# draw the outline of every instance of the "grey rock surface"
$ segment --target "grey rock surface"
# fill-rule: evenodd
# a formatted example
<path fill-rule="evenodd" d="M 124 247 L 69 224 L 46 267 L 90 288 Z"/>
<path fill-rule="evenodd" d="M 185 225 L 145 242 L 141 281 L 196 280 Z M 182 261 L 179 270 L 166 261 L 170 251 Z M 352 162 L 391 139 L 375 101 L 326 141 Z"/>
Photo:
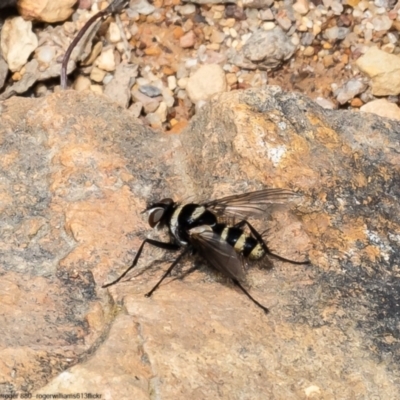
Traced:
<path fill-rule="evenodd" d="M 274 29 L 267 31 L 259 29 L 254 32 L 243 47 L 242 52 L 245 57 L 251 62 L 264 68 L 274 68 L 280 65 L 284 61 L 289 59 L 293 54 L 297 47 L 292 43 L 290 39 L 280 27 L 275 27 Z"/>
<path fill-rule="evenodd" d="M 264 89 L 224 93 L 203 108 L 181 135 L 158 134 L 138 124 L 130 112 L 97 95 L 67 91 L 41 99 L 11 98 L 0 105 L 0 304 L 0 393 L 31 392 L 35 394 L 95 392 L 111 398 L 164 399 L 191 398 L 272 399 L 391 398 L 399 398 L 400 329 L 399 146 L 400 123 L 372 115 L 324 109 L 299 94 L 285 93 L 273 86 Z M 125 282 L 104 290 L 100 286 L 118 275 L 130 264 L 143 238 L 151 232 L 141 212 L 149 201 L 166 197 L 187 201 L 209 199 L 265 187 L 285 187 L 304 193 L 304 199 L 292 210 L 276 210 L 267 221 L 254 221 L 268 230 L 267 237 L 269 247 L 285 257 L 294 257 L 303 246 L 302 237 L 309 237 L 311 266 L 294 265 L 271 259 L 249 268 L 247 286 L 253 295 L 271 309 L 267 317 L 225 279 L 199 261 L 190 259 L 148 299 L 142 296 L 155 284 L 174 256 L 159 249 L 145 249 L 141 263 Z M 194 265 L 198 270 L 178 280 Z M 163 238 L 163 233 L 154 231 L 151 237 Z"/>

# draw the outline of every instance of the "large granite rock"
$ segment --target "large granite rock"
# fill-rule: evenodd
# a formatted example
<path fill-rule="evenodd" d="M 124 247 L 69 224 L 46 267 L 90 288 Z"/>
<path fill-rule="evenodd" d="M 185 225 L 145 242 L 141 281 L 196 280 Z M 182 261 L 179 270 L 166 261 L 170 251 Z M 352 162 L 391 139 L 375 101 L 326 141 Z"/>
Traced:
<path fill-rule="evenodd" d="M 324 110 L 303 96 L 270 88 L 223 94 L 200 112 L 182 135 L 158 134 L 138 124 L 126 110 L 90 93 L 64 92 L 40 99 L 12 98 L 0 105 L 0 394 L 31 392 L 36 394 L 101 393 L 102 398 L 169 399 L 200 399 L 399 398 L 400 328 L 400 212 L 399 208 L 400 124 L 369 114 Z M 184 263 L 182 275 L 195 264 L 201 268 L 179 280 L 179 271 L 159 288 L 150 299 L 142 297 L 159 278 L 174 255 L 150 247 L 128 281 L 103 290 L 100 286 L 119 275 L 132 260 L 142 240 L 150 231 L 142 213 L 147 201 L 170 196 L 184 200 L 209 199 L 265 187 L 287 187 L 305 193 L 302 201 L 290 210 L 275 210 L 268 221 L 257 221 L 269 227 L 268 241 L 272 249 L 283 256 L 296 257 L 308 252 L 312 265 L 295 265 L 272 260 L 249 269 L 247 287 L 256 298 L 271 309 L 267 316 L 225 279 L 191 258 Z"/>

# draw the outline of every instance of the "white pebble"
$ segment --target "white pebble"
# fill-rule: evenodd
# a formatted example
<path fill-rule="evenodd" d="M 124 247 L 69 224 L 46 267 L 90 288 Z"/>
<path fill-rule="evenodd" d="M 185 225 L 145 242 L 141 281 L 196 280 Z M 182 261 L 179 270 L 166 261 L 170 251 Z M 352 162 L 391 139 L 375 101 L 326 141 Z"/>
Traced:
<path fill-rule="evenodd" d="M 121 40 L 121 36 L 120 31 L 117 24 L 115 22 L 111 22 L 106 36 L 110 43 L 116 43 L 120 41 Z"/>
<path fill-rule="evenodd" d="M 169 76 L 168 76 L 167 80 L 168 84 L 168 88 L 173 91 L 177 86 L 177 84 L 176 77 L 173 75 Z"/>
<path fill-rule="evenodd" d="M 177 6 L 176 9 L 177 10 L 179 14 L 187 16 L 186 15 L 194 14 L 196 12 L 196 8 L 194 4 L 186 4 L 182 6 Z"/>
<path fill-rule="evenodd" d="M 397 35 L 392 34 L 394 33 L 389 32 L 387 35 L 388 39 L 390 43 L 396 44 L 398 40 L 396 36 Z"/>
<path fill-rule="evenodd" d="M 175 99 L 172 92 L 167 88 L 165 88 L 162 93 L 163 99 L 163 100 L 168 107 L 173 107 L 174 103 L 175 103 Z"/>
<path fill-rule="evenodd" d="M 232 38 L 236 38 L 238 35 L 237 31 L 233 28 L 229 28 L 229 33 Z"/>
<path fill-rule="evenodd" d="M 32 31 L 32 21 L 26 21 L 21 17 L 7 18 L 2 28 L 0 36 L 2 53 L 8 64 L 9 69 L 13 72 L 20 70 L 26 63 L 30 55 L 38 46 L 38 40 L 36 36 Z"/>
<path fill-rule="evenodd" d="M 331 7 L 333 12 L 334 12 L 335 15 L 340 15 L 343 11 L 343 6 L 340 2 L 337 2 L 333 3 Z"/>
<path fill-rule="evenodd" d="M 225 91 L 227 87 L 225 74 L 221 66 L 217 64 L 207 64 L 201 66 L 189 79 L 186 86 L 186 90 L 189 98 L 194 104 L 200 100 L 206 100 L 217 93 Z"/>
<path fill-rule="evenodd" d="M 186 77 L 179 79 L 177 82 L 178 86 L 182 89 L 185 89 L 187 85 L 188 80 L 189 78 L 187 77 Z"/>
<path fill-rule="evenodd" d="M 197 65 L 198 64 L 198 60 L 195 58 L 193 59 L 187 59 L 185 63 L 185 67 L 188 69 L 190 69 Z"/>
<path fill-rule="evenodd" d="M 110 72 L 115 70 L 116 66 L 114 56 L 114 50 L 111 46 L 110 48 L 103 50 L 103 51 L 100 55 L 96 61 L 96 66 L 105 71 L 106 71 Z"/>
<path fill-rule="evenodd" d="M 326 99 L 321 97 L 317 97 L 315 100 L 316 103 L 322 107 L 326 109 L 334 109 L 336 108 L 334 104 L 330 101 Z"/>
<path fill-rule="evenodd" d="M 55 55 L 55 51 L 54 47 L 46 45 L 39 47 L 36 51 L 36 57 L 39 62 L 47 64 L 50 64 L 53 59 L 54 59 Z"/>
<path fill-rule="evenodd" d="M 103 84 L 105 85 L 109 83 L 113 79 L 113 75 L 109 73 L 108 73 L 103 80 Z"/>
<path fill-rule="evenodd" d="M 156 8 L 147 1 L 148 0 L 135 0 L 132 2 L 131 0 L 130 5 L 130 9 L 136 11 L 140 14 L 144 15 L 148 15 L 152 14 L 155 9 Z"/>
<path fill-rule="evenodd" d="M 274 29 L 276 25 L 275 24 L 274 22 L 266 22 L 262 24 L 262 29 L 266 31 Z"/>
<path fill-rule="evenodd" d="M 373 18 L 371 22 L 372 22 L 373 26 L 376 31 L 387 31 L 391 28 L 393 21 L 386 15 L 382 15 L 384 16 L 377 16 Z"/>
<path fill-rule="evenodd" d="M 165 122 L 167 118 L 167 112 L 168 108 L 166 103 L 162 101 L 163 102 L 160 102 L 159 106 L 155 112 L 159 117 L 161 121 L 161 122 Z"/>
<path fill-rule="evenodd" d="M 297 0 L 293 5 L 293 9 L 298 13 L 302 15 L 304 15 L 308 13 L 309 9 L 309 4 L 308 0 Z"/>

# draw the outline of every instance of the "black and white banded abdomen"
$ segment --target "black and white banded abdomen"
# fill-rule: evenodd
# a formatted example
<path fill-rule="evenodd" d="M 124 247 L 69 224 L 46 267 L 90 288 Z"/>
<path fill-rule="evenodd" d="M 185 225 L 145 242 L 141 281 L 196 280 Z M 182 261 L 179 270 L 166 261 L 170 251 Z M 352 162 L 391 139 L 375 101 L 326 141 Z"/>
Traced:
<path fill-rule="evenodd" d="M 265 255 L 265 251 L 262 244 L 258 240 L 251 236 L 245 233 L 242 229 L 234 227 L 230 227 L 225 224 L 220 223 L 213 226 L 213 231 L 217 234 L 221 236 L 221 239 L 225 241 L 233 247 L 237 253 L 242 255 L 247 258 L 251 260 L 259 260 Z"/>

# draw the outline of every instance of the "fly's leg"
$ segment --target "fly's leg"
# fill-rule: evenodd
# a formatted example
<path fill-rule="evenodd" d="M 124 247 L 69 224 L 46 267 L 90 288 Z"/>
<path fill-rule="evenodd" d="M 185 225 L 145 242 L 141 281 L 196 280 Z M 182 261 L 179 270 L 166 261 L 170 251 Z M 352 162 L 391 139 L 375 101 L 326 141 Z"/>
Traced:
<path fill-rule="evenodd" d="M 117 283 L 123 278 L 126 276 L 129 271 L 135 267 L 138 261 L 143 250 L 144 244 L 148 243 L 156 247 L 161 248 L 166 250 L 175 251 L 180 249 L 180 246 L 176 244 L 172 243 L 166 243 L 150 239 L 145 239 L 142 243 L 130 267 L 121 275 L 118 278 L 111 282 L 102 286 L 102 288 L 106 288 L 111 286 Z"/>
<path fill-rule="evenodd" d="M 269 312 L 268 308 L 267 308 L 261 304 L 250 295 L 247 291 L 237 280 L 233 279 L 234 284 L 239 287 L 246 296 L 254 303 L 260 308 L 267 314 L 269 313 Z"/>
<path fill-rule="evenodd" d="M 154 287 L 146 294 L 145 295 L 146 297 L 150 297 L 153 293 L 159 286 L 166 277 L 170 274 L 172 270 L 181 260 L 190 250 L 191 252 L 191 248 L 186 248 L 175 260 L 164 274 L 162 277 Z"/>

